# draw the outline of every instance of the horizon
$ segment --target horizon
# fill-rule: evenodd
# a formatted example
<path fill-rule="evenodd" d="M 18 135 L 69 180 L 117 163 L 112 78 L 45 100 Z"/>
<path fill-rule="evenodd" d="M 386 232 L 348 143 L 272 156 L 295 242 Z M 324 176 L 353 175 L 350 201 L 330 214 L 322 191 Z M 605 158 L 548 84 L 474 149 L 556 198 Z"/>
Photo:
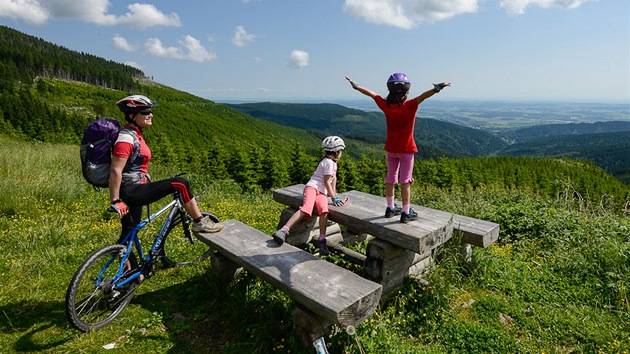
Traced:
<path fill-rule="evenodd" d="M 583 103 L 551 101 L 542 102 L 486 101 L 436 101 L 426 100 L 421 106 L 416 117 L 423 119 L 429 118 L 474 128 L 479 128 L 488 131 L 502 130 L 536 126 L 559 124 L 573 124 L 619 122 L 630 122 L 630 103 Z M 381 112 L 370 98 L 361 100 L 342 100 L 323 102 L 296 102 L 273 102 L 269 101 L 255 102 L 245 102 L 238 100 L 215 101 L 219 104 L 237 105 L 242 104 L 305 104 L 309 105 L 328 104 L 335 104 L 347 108 L 360 110 L 366 112 Z"/>
<path fill-rule="evenodd" d="M 432 98 L 422 103 L 423 106 L 430 102 L 437 104 L 447 104 L 451 103 L 460 104 L 472 103 L 503 104 L 574 104 L 597 105 L 612 105 L 627 106 L 629 117 L 630 119 L 630 101 L 618 101 L 610 100 L 606 101 L 576 100 L 572 100 L 568 99 L 564 100 L 548 100 L 540 99 L 536 100 L 500 99 L 451 99 L 449 98 L 437 99 Z M 283 101 L 277 100 L 258 100 L 236 99 L 227 99 L 215 100 L 201 97 L 219 103 L 237 104 L 244 103 L 277 103 L 312 104 L 327 104 L 327 103 L 344 105 L 338 102 L 363 102 L 374 107 L 375 110 L 378 110 L 373 100 L 367 97 L 354 99 L 288 99 Z M 195 94 L 188 92 L 190 94 Z"/>

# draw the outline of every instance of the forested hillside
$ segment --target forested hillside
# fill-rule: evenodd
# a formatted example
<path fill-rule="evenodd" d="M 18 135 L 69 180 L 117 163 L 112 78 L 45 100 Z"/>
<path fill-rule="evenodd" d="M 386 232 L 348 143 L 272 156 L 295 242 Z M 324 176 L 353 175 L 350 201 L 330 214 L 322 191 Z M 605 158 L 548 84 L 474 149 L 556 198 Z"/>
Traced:
<path fill-rule="evenodd" d="M 569 124 L 550 124 L 517 129 L 504 132 L 502 136 L 517 143 L 533 140 L 537 140 L 548 137 L 562 136 L 563 135 L 570 136 L 599 133 L 610 133 L 626 131 L 630 131 L 630 121 L 611 121 L 609 122 L 577 123 Z"/>
<path fill-rule="evenodd" d="M 23 35 L 6 28 L 1 28 L 0 46 L 4 51 L 0 61 L 3 65 L 2 80 L 12 82 L 0 90 L 0 128 L 3 135 L 11 139 L 30 140 L 78 145 L 84 128 L 97 117 L 122 117 L 114 102 L 130 93 L 146 94 L 160 104 L 155 109 L 154 125 L 145 134 L 153 150 L 154 161 L 185 171 L 202 173 L 218 180 L 231 179 L 245 189 L 260 188 L 264 190 L 307 181 L 320 157 L 320 141 L 328 133 L 346 132 L 347 153 L 340 163 L 339 190 L 355 189 L 378 194 L 384 191 L 385 162 L 382 147 L 382 134 L 377 132 L 377 125 L 385 126 L 381 115 L 332 105 L 267 105 L 286 121 L 317 121 L 316 126 L 323 129 L 297 129 L 255 118 L 226 106 L 151 82 L 141 72 L 134 69 L 128 74 L 133 80 L 133 91 L 112 90 L 115 81 L 106 81 L 103 77 L 126 72 L 130 67 L 78 53 Z M 528 188 L 550 197 L 556 197 L 559 190 L 574 190 L 580 195 L 598 200 L 605 195 L 620 206 L 628 199 L 628 187 L 592 165 L 577 161 L 550 159 L 506 158 L 458 159 L 447 157 L 477 156 L 501 146 L 500 140 L 486 133 L 435 120 L 418 119 L 419 140 L 441 147 L 421 146 L 420 156 L 427 160 L 416 163 L 415 177 L 419 185 L 432 185 L 444 188 L 475 188 L 489 184 L 515 188 Z M 71 81 L 71 77 L 92 77 L 92 74 L 79 75 L 69 74 L 68 69 L 53 70 L 48 67 L 80 68 L 84 61 L 90 62 L 82 70 L 109 73 L 97 80 Z M 50 61 L 50 53 L 57 53 L 62 62 Z M 32 56 L 29 48 L 37 48 Z M 338 109 L 343 115 L 335 115 Z"/>
<path fill-rule="evenodd" d="M 24 34 L 4 26 L 0 26 L 0 85 L 3 90 L 13 90 L 18 82 L 30 83 L 38 76 L 71 80 L 119 90 L 133 91 L 139 88 L 136 79 L 144 77 L 144 73 L 140 70 L 130 66 L 110 61 L 85 53 L 78 53 L 35 37 Z"/>
<path fill-rule="evenodd" d="M 562 157 L 588 160 L 593 162 L 626 183 L 630 183 L 630 131 L 599 133 L 575 135 L 558 135 L 514 144 L 501 151 L 500 154 L 515 156 L 550 157 Z"/>
<path fill-rule="evenodd" d="M 450 158 L 492 156 L 519 156 L 571 158 L 591 161 L 626 183 L 630 183 L 630 160 L 626 157 L 628 150 L 628 140 L 624 132 L 630 131 L 630 121 L 620 121 L 585 123 L 540 125 L 531 127 L 499 131 L 493 133 L 439 120 L 424 118 L 418 118 L 416 122 L 415 139 L 420 151 L 420 158 L 426 159 L 446 157 Z M 231 104 L 229 106 L 258 118 L 304 129 L 331 133 L 343 131 L 350 137 L 371 143 L 384 145 L 385 139 L 385 126 L 383 114 L 379 112 L 369 112 L 331 104 L 297 104 L 264 102 L 264 103 Z"/>

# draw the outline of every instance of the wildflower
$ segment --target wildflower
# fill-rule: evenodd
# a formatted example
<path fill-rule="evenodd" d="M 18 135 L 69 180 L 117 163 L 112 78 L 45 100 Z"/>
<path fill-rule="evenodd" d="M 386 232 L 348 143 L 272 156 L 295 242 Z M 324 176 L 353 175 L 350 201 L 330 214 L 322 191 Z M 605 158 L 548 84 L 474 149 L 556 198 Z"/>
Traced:
<path fill-rule="evenodd" d="M 353 336 L 356 332 L 355 327 L 351 325 L 347 326 L 345 330 L 348 335 Z"/>

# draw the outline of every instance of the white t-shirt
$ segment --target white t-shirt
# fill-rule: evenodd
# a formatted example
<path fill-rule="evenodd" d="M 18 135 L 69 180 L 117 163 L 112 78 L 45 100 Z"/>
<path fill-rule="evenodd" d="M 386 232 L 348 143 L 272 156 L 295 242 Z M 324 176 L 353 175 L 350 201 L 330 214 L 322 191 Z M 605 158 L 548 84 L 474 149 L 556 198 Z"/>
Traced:
<path fill-rule="evenodd" d="M 324 176 L 328 175 L 335 179 L 336 179 L 337 163 L 331 159 L 327 158 L 323 158 L 312 176 L 306 186 L 310 186 L 315 188 L 324 194 L 328 196 L 325 183 Z M 333 187 L 334 185 L 334 180 L 333 181 Z"/>

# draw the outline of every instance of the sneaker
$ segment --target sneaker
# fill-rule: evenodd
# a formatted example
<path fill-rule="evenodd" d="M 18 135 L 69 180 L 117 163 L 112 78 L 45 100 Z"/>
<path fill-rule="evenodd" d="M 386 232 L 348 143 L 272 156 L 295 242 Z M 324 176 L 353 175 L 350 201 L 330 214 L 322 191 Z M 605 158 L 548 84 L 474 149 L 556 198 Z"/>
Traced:
<path fill-rule="evenodd" d="M 396 215 L 400 215 L 403 209 L 395 204 L 393 209 L 388 207 L 387 206 L 385 213 L 385 218 L 390 218 Z"/>
<path fill-rule="evenodd" d="M 280 245 L 282 245 L 285 241 L 285 240 L 289 233 L 287 230 L 280 229 L 273 232 L 272 236 L 275 241 Z"/>
<path fill-rule="evenodd" d="M 408 213 L 401 212 L 400 217 L 400 222 L 403 223 L 408 223 L 408 222 L 416 220 L 418 218 L 418 214 L 412 209 L 410 208 Z"/>
<path fill-rule="evenodd" d="M 319 250 L 320 255 L 325 256 L 330 254 L 330 252 L 326 244 L 326 240 L 325 239 L 321 241 L 319 240 L 314 240 L 313 242 L 314 244 Z"/>
<path fill-rule="evenodd" d="M 214 223 L 208 216 L 204 216 L 199 222 L 193 222 L 192 231 L 195 233 L 214 233 L 218 232 L 222 230 L 224 226 L 220 224 Z"/>

